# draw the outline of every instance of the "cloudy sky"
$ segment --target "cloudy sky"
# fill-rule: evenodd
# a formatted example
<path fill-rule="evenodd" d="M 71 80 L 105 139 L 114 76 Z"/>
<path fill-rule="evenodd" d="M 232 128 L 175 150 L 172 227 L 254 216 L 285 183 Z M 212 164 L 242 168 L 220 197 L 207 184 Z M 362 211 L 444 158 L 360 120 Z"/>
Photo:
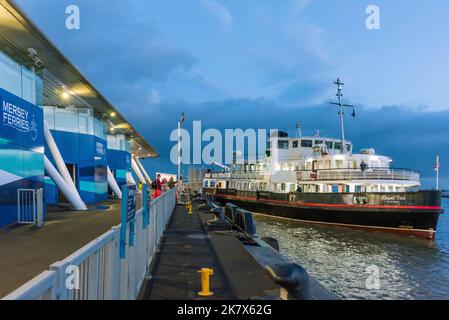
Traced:
<path fill-rule="evenodd" d="M 161 153 L 161 158 L 146 162 L 149 171 L 177 171 L 168 158 L 173 143 L 168 140 L 181 111 L 186 111 L 187 127 L 195 120 L 202 120 L 205 128 L 278 128 L 293 132 L 296 120 L 302 122 L 304 132 L 311 134 L 318 128 L 326 135 L 338 135 L 337 111 L 327 103 L 334 98 L 333 80 L 338 76 L 346 82 L 345 94 L 348 102 L 355 104 L 358 110 L 358 119 L 347 121 L 347 134 L 357 148 L 371 147 L 392 157 L 396 167 L 416 168 L 422 171 L 424 186 L 434 186 L 433 167 L 436 154 L 441 154 L 443 184 L 449 188 L 449 87 L 447 79 L 449 72 L 449 44 L 447 40 L 449 2 L 445 0 L 416 0 L 410 1 L 366 0 L 163 0 L 16 0 L 21 7 L 55 44 L 81 71 L 135 126 Z M 81 13 L 81 30 L 67 30 L 65 26 L 67 5 L 78 5 Z M 372 3 L 380 8 L 380 30 L 369 30 L 365 27 L 366 9 Z"/>

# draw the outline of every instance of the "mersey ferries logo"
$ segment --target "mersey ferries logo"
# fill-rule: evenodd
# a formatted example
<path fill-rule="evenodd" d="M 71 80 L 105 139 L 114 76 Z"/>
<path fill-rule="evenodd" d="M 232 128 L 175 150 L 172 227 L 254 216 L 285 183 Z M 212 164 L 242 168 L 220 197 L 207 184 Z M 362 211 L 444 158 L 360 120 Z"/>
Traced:
<path fill-rule="evenodd" d="M 25 133 L 29 133 L 32 140 L 35 141 L 37 138 L 37 125 L 35 119 L 35 115 L 30 113 L 29 111 L 16 105 L 4 100 L 0 96 L 0 100 L 2 104 L 2 112 L 3 110 L 2 121 L 3 125 L 10 127 L 18 131 Z"/>
<path fill-rule="evenodd" d="M 368 204 L 368 197 L 366 195 L 362 194 L 358 194 L 353 197 L 353 203 L 356 205 L 364 205 Z"/>

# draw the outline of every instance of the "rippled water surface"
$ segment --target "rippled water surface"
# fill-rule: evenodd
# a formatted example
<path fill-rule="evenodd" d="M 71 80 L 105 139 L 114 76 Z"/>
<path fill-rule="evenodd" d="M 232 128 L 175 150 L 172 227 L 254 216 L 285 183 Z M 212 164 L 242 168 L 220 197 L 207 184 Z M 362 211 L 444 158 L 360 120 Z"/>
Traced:
<path fill-rule="evenodd" d="M 262 216 L 256 216 L 256 222 L 259 235 L 276 237 L 279 241 L 281 252 L 295 262 L 303 266 L 313 276 L 328 288 L 344 299 L 449 299 L 449 214 L 443 214 L 439 222 L 436 241 L 434 242 L 395 235 L 376 233 L 371 233 L 349 229 L 333 227 L 310 225 L 299 222 Z M 369 274 L 366 269 L 370 266 L 377 266 L 380 271 L 380 290 L 368 290 L 365 285 Z M 443 204 L 445 212 L 449 213 L 449 199 L 444 199 Z"/>

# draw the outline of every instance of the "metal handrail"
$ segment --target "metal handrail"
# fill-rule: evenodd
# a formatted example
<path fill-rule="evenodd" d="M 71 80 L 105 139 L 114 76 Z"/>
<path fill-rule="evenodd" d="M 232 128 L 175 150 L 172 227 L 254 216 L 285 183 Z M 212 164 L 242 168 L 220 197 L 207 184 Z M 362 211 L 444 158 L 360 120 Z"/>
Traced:
<path fill-rule="evenodd" d="M 367 167 L 364 171 L 378 171 L 376 170 L 385 171 L 403 171 L 416 173 L 420 174 L 420 171 L 406 168 L 402 168 L 382 167 Z M 324 169 L 308 170 L 299 170 L 302 171 L 308 171 L 312 172 L 321 171 L 363 171 L 361 168 L 332 168 L 328 169 Z"/>
<path fill-rule="evenodd" d="M 302 181 L 338 181 L 369 180 L 388 180 L 411 181 L 420 181 L 420 175 L 419 171 L 407 169 L 385 168 L 368 168 L 364 170 L 358 169 L 319 169 L 315 171 L 310 170 L 298 171 L 298 179 Z"/>

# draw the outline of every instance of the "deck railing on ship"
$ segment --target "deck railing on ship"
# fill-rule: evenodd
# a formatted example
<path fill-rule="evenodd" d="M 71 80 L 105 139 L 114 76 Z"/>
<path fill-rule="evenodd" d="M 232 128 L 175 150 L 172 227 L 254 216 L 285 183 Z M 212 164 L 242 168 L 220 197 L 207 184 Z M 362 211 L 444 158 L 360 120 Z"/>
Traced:
<path fill-rule="evenodd" d="M 328 169 L 313 171 L 298 171 L 298 180 L 305 181 L 355 181 L 378 180 L 390 180 L 415 182 L 419 183 L 420 179 L 420 173 L 417 171 L 407 169 L 385 168 L 367 168 L 366 170 L 356 169 Z"/>
<path fill-rule="evenodd" d="M 207 173 L 205 174 L 205 178 L 218 179 L 243 179 L 252 180 L 263 179 L 263 175 L 261 173 L 253 172 L 227 172 L 225 173 Z"/>

